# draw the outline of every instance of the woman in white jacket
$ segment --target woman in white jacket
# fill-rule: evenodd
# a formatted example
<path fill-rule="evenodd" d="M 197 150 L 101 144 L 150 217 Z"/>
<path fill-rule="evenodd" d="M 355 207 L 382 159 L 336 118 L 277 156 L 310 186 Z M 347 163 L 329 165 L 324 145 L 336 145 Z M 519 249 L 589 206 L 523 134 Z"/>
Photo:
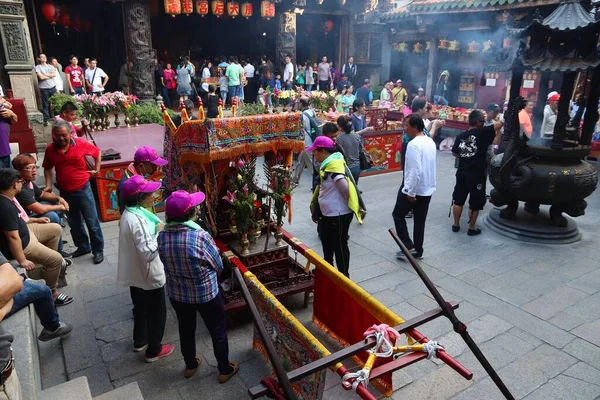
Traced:
<path fill-rule="evenodd" d="M 152 194 L 160 188 L 161 182 L 149 182 L 139 175 L 135 175 L 124 183 L 121 193 L 122 199 L 126 207 L 121 217 L 120 228 L 118 258 L 118 283 L 122 286 L 129 286 L 134 309 L 133 352 L 145 351 L 145 362 L 153 362 L 171 354 L 174 349 L 173 345 L 161 345 L 166 321 L 165 278 L 164 268 L 158 254 L 157 236 L 164 225 L 156 215 L 146 209 L 154 204 Z"/>

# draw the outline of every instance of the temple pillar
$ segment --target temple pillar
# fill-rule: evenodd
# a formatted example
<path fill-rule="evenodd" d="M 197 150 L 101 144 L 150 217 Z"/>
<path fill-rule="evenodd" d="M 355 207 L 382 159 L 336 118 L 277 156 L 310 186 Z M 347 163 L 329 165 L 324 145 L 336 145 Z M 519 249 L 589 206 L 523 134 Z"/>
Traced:
<path fill-rule="evenodd" d="M 437 64 L 438 46 L 438 35 L 433 35 L 429 37 L 430 44 L 430 48 L 429 53 L 427 75 L 425 91 L 425 96 L 433 102 L 434 89 L 435 90 L 434 82 L 436 82 L 436 78 L 434 75 L 434 70 Z"/>
<path fill-rule="evenodd" d="M 293 12 L 285 12 L 280 14 L 279 15 L 279 19 L 278 30 L 276 40 L 276 70 L 284 71 L 285 67 L 285 58 L 288 54 L 290 56 L 293 64 L 300 64 L 299 60 L 296 59 L 296 14 Z"/>
<path fill-rule="evenodd" d="M 12 89 L 14 98 L 24 98 L 29 120 L 43 123 L 42 115 L 38 110 L 38 104 L 36 95 L 37 89 L 37 79 L 33 71 L 35 64 L 31 44 L 31 40 L 23 0 L 0 0 L 0 36 L 5 62 L 4 67 L 9 75 L 10 87 L 4 87 L 5 95 L 8 88 Z"/>
<path fill-rule="evenodd" d="M 354 58 L 357 65 L 357 75 L 356 82 L 353 82 L 355 87 L 360 87 L 365 79 L 369 79 L 372 85 L 377 85 L 382 83 L 381 74 L 381 69 L 383 61 L 382 51 L 383 47 L 385 25 L 377 23 L 363 23 L 354 25 Z"/>
<path fill-rule="evenodd" d="M 133 66 L 131 70 L 132 77 L 131 88 L 131 92 L 137 96 L 143 102 L 153 102 L 155 98 L 156 92 L 154 76 L 154 72 L 156 67 L 156 53 L 152 46 L 150 14 L 148 2 L 143 0 L 131 0 L 123 3 L 123 10 L 128 58 L 133 61 Z"/>
<path fill-rule="evenodd" d="M 533 112 L 533 116 L 532 121 L 534 127 L 539 127 L 540 130 L 536 137 L 541 137 L 542 135 L 541 129 L 543 121 L 544 114 L 544 110 L 547 102 L 547 96 L 549 92 L 550 71 L 542 71 L 541 76 L 540 83 L 538 91 L 538 98 L 537 103 Z"/>
<path fill-rule="evenodd" d="M 580 144 L 588 147 L 591 143 L 596 123 L 599 117 L 598 109 L 597 105 L 600 99 L 600 66 L 598 66 L 592 71 L 593 75 L 591 80 L 590 91 L 587 100 L 586 108 L 580 140 Z"/>
<path fill-rule="evenodd" d="M 577 75 L 577 72 L 570 72 L 564 74 L 563 80 L 560 91 L 563 94 L 559 100 L 558 107 L 557 117 L 552 140 L 551 148 L 556 150 L 564 148 L 564 141 L 566 137 L 566 128 L 569 121 L 569 104 L 570 98 L 569 94 L 574 92 L 573 91 Z"/>

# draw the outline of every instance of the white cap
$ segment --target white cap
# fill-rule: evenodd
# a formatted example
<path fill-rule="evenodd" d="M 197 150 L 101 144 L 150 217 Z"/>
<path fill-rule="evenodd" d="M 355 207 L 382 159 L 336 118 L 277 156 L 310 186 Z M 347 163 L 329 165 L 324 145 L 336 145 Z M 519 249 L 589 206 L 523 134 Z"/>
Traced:
<path fill-rule="evenodd" d="M 402 83 L 402 81 L 403 80 L 399 79 L 395 82 L 398 83 Z"/>
<path fill-rule="evenodd" d="M 420 87 L 419 87 L 417 91 L 424 91 L 424 89 Z"/>
<path fill-rule="evenodd" d="M 554 91 L 550 92 L 547 96 L 547 100 L 548 100 L 553 96 L 558 94 L 558 92 Z"/>

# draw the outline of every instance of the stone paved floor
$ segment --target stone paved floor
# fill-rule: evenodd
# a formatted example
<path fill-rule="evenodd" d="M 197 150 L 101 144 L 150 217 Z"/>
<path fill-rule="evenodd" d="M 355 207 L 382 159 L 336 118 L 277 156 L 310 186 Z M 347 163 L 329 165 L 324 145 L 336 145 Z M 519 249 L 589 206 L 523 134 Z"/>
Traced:
<path fill-rule="evenodd" d="M 517 399 L 597 399 L 600 394 L 600 265 L 597 260 L 600 192 L 589 198 L 588 214 L 577 221 L 583 235 L 582 241 L 572 245 L 551 246 L 520 243 L 485 230 L 480 237 L 468 237 L 465 232 L 451 233 L 448 213 L 454 181 L 451 155 L 438 153 L 438 189 L 432 200 L 427 226 L 423 267 L 448 300 L 461 302 L 457 314 L 469 327 L 469 331 Z M 71 336 L 59 342 L 41 343 L 43 386 L 47 387 L 83 375 L 88 376 L 94 396 L 136 380 L 146 399 L 247 399 L 246 390 L 269 373 L 264 361 L 251 347 L 252 325 L 247 318 L 229 331 L 231 359 L 242 362 L 240 374 L 225 385 L 217 385 L 215 362 L 209 337 L 201 321 L 198 325 L 198 350 L 203 356 L 203 366 L 193 379 L 186 381 L 181 376 L 183 368 L 174 313 L 169 309 L 164 342 L 176 345 L 175 355 L 154 364 L 146 364 L 140 355 L 131 352 L 131 302 L 127 290 L 116 286 L 117 224 L 107 222 L 103 227 L 106 241 L 105 262 L 95 267 L 89 258 L 78 259 L 69 273 L 70 284 L 64 291 L 75 298 L 75 303 L 60 310 L 61 318 L 74 324 L 75 328 Z M 405 319 L 435 307 L 435 303 L 409 265 L 394 258 L 396 248 L 386 229 L 392 227 L 391 213 L 401 179 L 401 172 L 362 178 L 360 182 L 370 212 L 363 226 L 353 223 L 351 229 L 351 278 Z M 421 362 L 395 374 L 396 390 L 393 399 L 498 399 L 502 397 L 461 339 L 452 332 L 448 320 L 439 319 L 423 326 L 421 332 L 445 345 L 448 352 L 474 372 L 474 379 L 468 382 L 437 360 Z M 307 210 L 310 195 L 308 171 L 294 196 L 294 222 L 287 229 L 320 253 L 321 247 Z M 328 373 L 325 399 L 345 399 L 353 397 L 341 389 L 338 378 Z M 302 295 L 285 300 L 286 306 L 314 331 L 308 310 L 301 309 Z"/>

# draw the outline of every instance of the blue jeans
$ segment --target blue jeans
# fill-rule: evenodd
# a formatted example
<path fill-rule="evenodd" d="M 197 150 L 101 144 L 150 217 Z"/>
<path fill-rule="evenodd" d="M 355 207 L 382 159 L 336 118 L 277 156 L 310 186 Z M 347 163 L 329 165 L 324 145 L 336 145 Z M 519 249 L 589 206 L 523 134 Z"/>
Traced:
<path fill-rule="evenodd" d="M 51 223 L 55 223 L 61 225 L 61 217 L 55 211 L 51 211 L 41 215 L 35 215 L 35 217 L 40 218 L 46 217 L 49 218 Z M 57 251 L 60 252 L 63 250 L 63 247 L 62 234 L 58 242 L 58 246 Z M 46 202 L 40 202 L 43 204 L 50 204 L 52 203 Z"/>
<path fill-rule="evenodd" d="M 349 167 L 349 169 L 350 171 L 354 180 L 355 184 L 358 184 L 359 177 L 361 172 L 360 167 L 360 165 L 355 165 L 357 166 Z"/>
<path fill-rule="evenodd" d="M 59 318 L 54 303 L 51 290 L 48 286 L 34 283 L 26 279 L 23 283 L 23 288 L 20 292 L 13 296 L 13 305 L 8 315 L 9 316 L 24 308 L 30 304 L 34 305 L 35 311 L 43 327 L 51 331 L 55 331 L 59 326 Z"/>
<path fill-rule="evenodd" d="M 49 110 L 50 105 L 49 104 L 49 98 L 56 93 L 56 87 L 48 89 L 40 89 L 41 93 L 42 101 L 42 109 L 44 123 L 50 120 Z M 56 110 L 54 111 L 58 111 L 60 110 Z"/>
<path fill-rule="evenodd" d="M 160 93 L 163 98 L 163 102 L 166 108 L 171 108 L 171 104 L 169 92 L 166 86 L 161 86 L 160 91 Z"/>
<path fill-rule="evenodd" d="M 94 255 L 99 253 L 103 253 L 104 246 L 104 242 L 96 207 L 95 200 L 91 188 L 90 181 L 80 191 L 74 192 L 65 192 L 61 191 L 61 196 L 68 202 L 70 210 L 67 213 L 67 217 L 74 243 L 78 250 L 85 252 L 92 251 Z M 84 220 L 90 235 L 89 238 L 84 227 Z"/>
<path fill-rule="evenodd" d="M 312 90 L 313 84 L 307 84 L 306 87 L 306 91 L 310 93 Z"/>
<path fill-rule="evenodd" d="M 448 106 L 449 104 L 448 100 L 444 97 L 443 96 L 435 95 L 434 98 L 434 105 L 439 105 Z"/>
<path fill-rule="evenodd" d="M 73 87 L 74 95 L 80 95 L 84 94 L 84 92 L 83 87 Z"/>
<path fill-rule="evenodd" d="M 228 95 L 228 90 L 221 90 L 220 92 L 222 101 L 224 105 L 226 103 Z"/>
<path fill-rule="evenodd" d="M 232 86 L 229 86 L 229 96 L 230 100 L 233 100 L 233 98 L 238 96 L 239 95 L 239 91 L 240 85 L 236 85 Z"/>

